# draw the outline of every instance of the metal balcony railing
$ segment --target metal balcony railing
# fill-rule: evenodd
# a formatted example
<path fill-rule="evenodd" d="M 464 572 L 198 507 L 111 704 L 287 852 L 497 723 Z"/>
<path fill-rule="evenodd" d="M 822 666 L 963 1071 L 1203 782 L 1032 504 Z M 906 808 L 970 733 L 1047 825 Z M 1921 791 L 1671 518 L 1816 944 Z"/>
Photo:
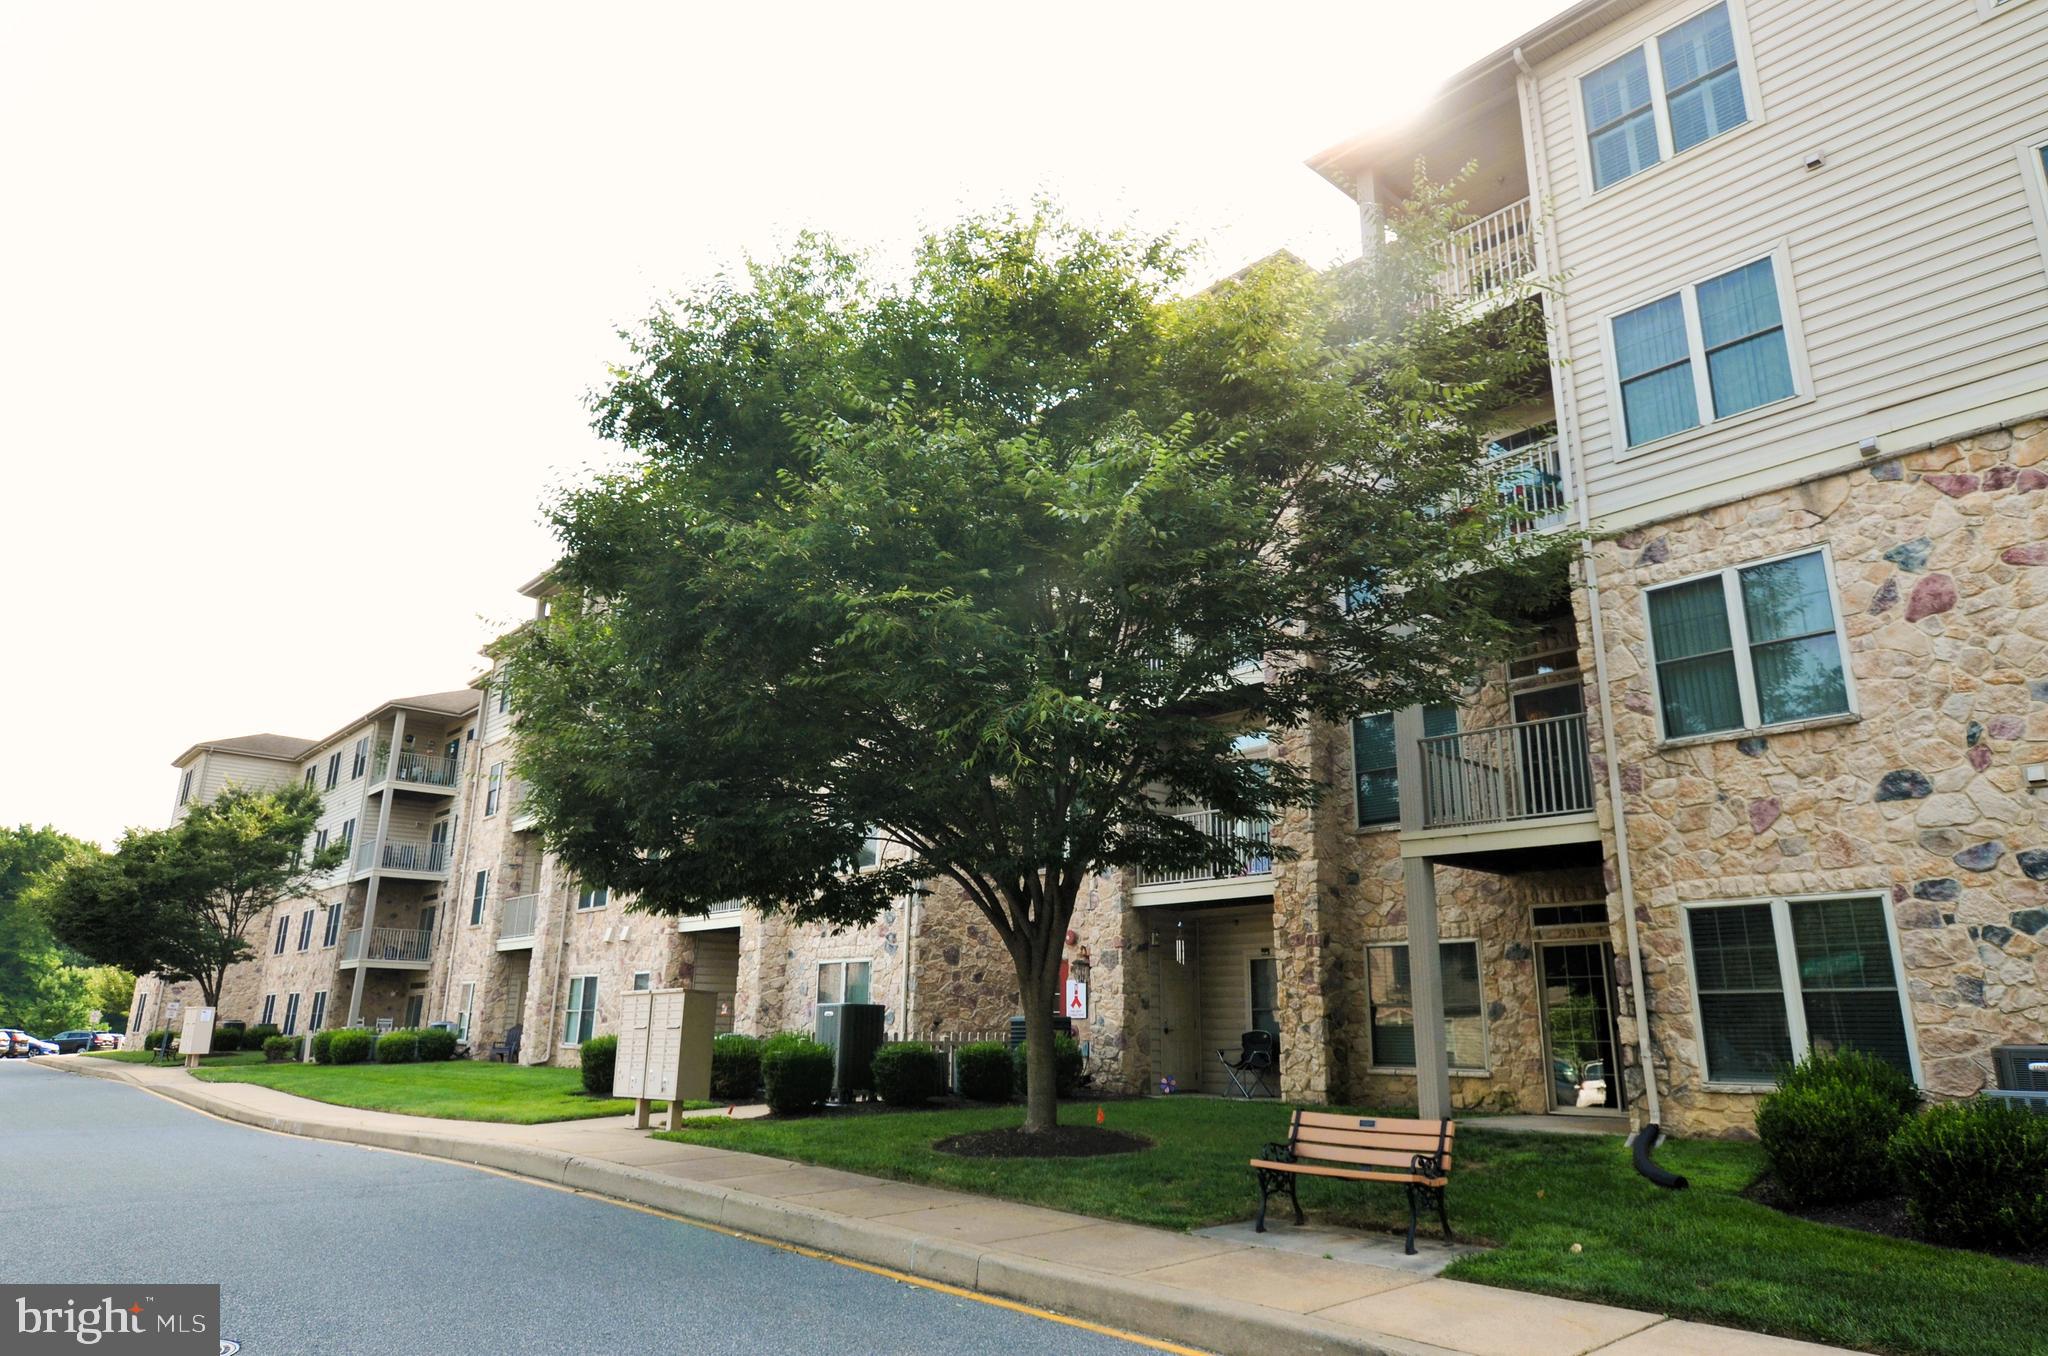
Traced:
<path fill-rule="evenodd" d="M 459 759 L 453 754 L 429 754 L 402 748 L 397 756 L 396 781 L 445 788 L 455 788 L 459 777 Z M 377 748 L 370 766 L 372 781 L 378 783 L 385 781 L 390 761 L 390 745 L 386 742 Z"/>
<path fill-rule="evenodd" d="M 1565 486 L 1562 452 L 1556 435 L 1537 442 L 1511 449 L 1492 459 L 1489 466 L 1501 497 L 1526 516 L 1512 524 L 1509 530 L 1513 536 L 1563 524 L 1571 501 Z"/>
<path fill-rule="evenodd" d="M 362 928 L 350 929 L 345 936 L 342 957 L 343 962 L 366 961 L 371 964 L 385 962 L 425 964 L 430 960 L 432 932 L 420 929 L 379 927 L 372 930 L 366 956 L 364 948 Z"/>
<path fill-rule="evenodd" d="M 1581 713 L 1427 737 L 1420 741 L 1424 824 L 1428 828 L 1488 825 L 1587 812 L 1593 808 L 1592 780 L 1588 758 L 1586 716 Z"/>
<path fill-rule="evenodd" d="M 507 899 L 501 904 L 498 940 L 530 939 L 535 932 L 539 898 L 538 894 L 527 894 Z"/>
<path fill-rule="evenodd" d="M 1236 819 L 1214 810 L 1202 809 L 1178 814 L 1176 818 L 1191 823 L 1209 836 L 1252 840 L 1257 846 L 1240 869 L 1228 869 L 1206 864 L 1164 871 L 1140 871 L 1137 886 L 1174 885 L 1266 876 L 1272 873 L 1271 828 L 1268 822 Z"/>
<path fill-rule="evenodd" d="M 380 860 L 373 842 L 363 842 L 358 846 L 355 863 L 358 872 L 375 868 L 386 870 L 446 874 L 451 854 L 449 845 L 445 842 L 416 843 L 386 841 Z"/>
<path fill-rule="evenodd" d="M 1532 203 L 1525 198 L 1462 227 L 1441 246 L 1442 264 L 1437 283 L 1439 294 L 1448 304 L 1479 303 L 1535 272 Z"/>

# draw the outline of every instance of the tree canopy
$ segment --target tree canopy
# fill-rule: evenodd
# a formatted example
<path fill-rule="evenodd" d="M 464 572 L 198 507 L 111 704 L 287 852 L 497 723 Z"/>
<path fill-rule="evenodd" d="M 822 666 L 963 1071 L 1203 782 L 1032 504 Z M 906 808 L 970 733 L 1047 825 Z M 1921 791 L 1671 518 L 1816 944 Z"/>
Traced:
<path fill-rule="evenodd" d="M 211 800 L 191 806 L 182 820 L 163 830 L 128 830 L 113 853 L 95 853 L 72 860 L 48 885 L 46 908 L 57 937 L 90 958 L 131 971 L 197 981 L 207 1005 L 217 1004 L 227 968 L 251 954 L 246 933 L 274 904 L 310 893 L 315 876 L 345 861 L 347 845 L 335 844 L 316 854 L 305 849 L 322 805 L 320 793 L 310 785 L 294 783 L 274 792 L 231 787 Z"/>
<path fill-rule="evenodd" d="M 13 1027 L 44 1035 L 85 1024 L 95 996 L 92 973 L 80 964 L 82 958 L 60 945 L 48 927 L 37 898 L 43 878 L 71 858 L 91 851 L 87 844 L 51 828 L 23 825 L 13 828 L 0 827 L 0 1027 Z"/>
<path fill-rule="evenodd" d="M 925 239 L 907 276 L 895 281 L 826 240 L 807 236 L 789 256 L 679 298 L 626 335 L 631 354 L 594 398 L 595 428 L 635 455 L 627 468 L 564 493 L 551 512 L 562 546 L 551 613 L 505 641 L 531 808 L 551 847 L 580 872 L 658 912 L 695 913 L 735 896 L 809 922 L 864 922 L 905 892 L 948 881 L 987 918 L 1015 962 L 1032 1044 L 1029 1128 L 1053 1122 L 1050 1015 L 1061 942 L 1085 879 L 1113 869 L 1237 863 L 1261 848 L 1251 827 L 1319 794 L 1308 768 L 1236 756 L 1241 736 L 1445 698 L 1514 637 L 1523 603 L 1561 581 L 1557 539 L 1513 531 L 1515 511 L 1486 465 L 1483 434 L 1543 376 L 1541 321 L 1530 306 L 1463 315 L 1430 299 L 1431 243 L 1455 216 L 1439 195 L 1403 220 L 1403 243 L 1376 263 L 1326 275 L 1279 256 L 1200 293 L 1183 295 L 1187 254 L 1175 241 L 1083 228 L 1053 208 L 968 220 Z M 904 860 L 855 870 L 862 842 L 875 831 L 908 849 Z M 1209 806 L 1240 829 L 1206 835 L 1175 809 Z"/>

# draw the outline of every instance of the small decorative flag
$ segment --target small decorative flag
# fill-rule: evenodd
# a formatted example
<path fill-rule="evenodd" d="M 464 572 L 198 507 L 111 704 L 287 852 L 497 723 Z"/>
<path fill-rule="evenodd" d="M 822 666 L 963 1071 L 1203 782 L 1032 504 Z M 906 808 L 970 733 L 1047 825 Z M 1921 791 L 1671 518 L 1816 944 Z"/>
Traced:
<path fill-rule="evenodd" d="M 1101 1105 L 1097 1106 L 1095 1117 L 1096 1124 L 1099 1126 L 1105 1123 L 1106 1117 L 1104 1109 Z"/>

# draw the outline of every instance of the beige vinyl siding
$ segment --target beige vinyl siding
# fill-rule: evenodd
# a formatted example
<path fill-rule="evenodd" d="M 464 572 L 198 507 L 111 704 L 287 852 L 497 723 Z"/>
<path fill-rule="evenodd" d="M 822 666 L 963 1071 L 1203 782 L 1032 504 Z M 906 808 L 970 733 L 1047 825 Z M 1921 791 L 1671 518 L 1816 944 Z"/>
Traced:
<path fill-rule="evenodd" d="M 279 763 L 273 760 L 210 750 L 199 755 L 195 762 L 195 774 L 191 799 L 193 803 L 210 800 L 231 785 L 248 789 L 267 790 L 286 784 L 299 775 L 298 764 Z"/>
<path fill-rule="evenodd" d="M 1249 961 L 1256 956 L 1272 954 L 1273 938 L 1271 904 L 1265 903 L 1254 907 L 1207 911 L 1197 914 L 1197 978 L 1201 1015 L 1196 1060 L 1203 1092 L 1221 1094 L 1229 1088 L 1228 1077 L 1215 1053 L 1223 1049 L 1235 1054 L 1249 1023 L 1250 982 Z"/>
<path fill-rule="evenodd" d="M 1546 61 L 1535 77 L 1552 207 L 1553 267 L 1568 272 L 1565 401 L 1586 465 L 1594 515 L 1612 527 L 1733 481 L 1818 459 L 1853 465 L 1858 441 L 2026 392 L 2048 392 L 2048 282 L 2016 146 L 2048 135 L 2048 109 L 2036 77 L 2048 64 L 2048 5 L 1982 23 L 1973 0 L 1815 5 L 1793 0 L 1744 0 L 1761 108 L 1750 108 L 1751 123 L 1598 194 L 1589 194 L 1577 76 L 1705 7 L 1699 0 L 1653 5 L 1594 40 Z M 1607 317 L 1782 248 L 1789 256 L 1789 286 L 1811 376 L 1802 397 L 1732 423 L 1631 451 L 1624 444 L 1604 328 Z M 1821 170 L 1803 168 L 1810 151 L 1827 157 Z"/>
<path fill-rule="evenodd" d="M 727 931 L 711 931 L 692 934 L 695 956 L 692 974 L 685 987 L 706 990 L 725 995 L 735 994 L 738 985 L 739 947 L 739 929 Z M 732 1021 L 729 1013 L 716 1022 L 716 1031 L 723 1033 L 732 1030 Z"/>

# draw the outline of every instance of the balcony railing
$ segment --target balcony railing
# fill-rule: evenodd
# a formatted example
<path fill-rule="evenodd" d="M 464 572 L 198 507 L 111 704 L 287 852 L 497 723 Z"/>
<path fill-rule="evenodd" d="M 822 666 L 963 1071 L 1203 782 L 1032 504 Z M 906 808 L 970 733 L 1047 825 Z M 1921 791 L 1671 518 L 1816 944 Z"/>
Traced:
<path fill-rule="evenodd" d="M 537 917 L 539 895 L 527 894 L 506 899 L 501 906 L 498 936 L 499 941 L 530 939 L 534 935 Z"/>
<path fill-rule="evenodd" d="M 400 749 L 396 771 L 396 781 L 454 789 L 459 779 L 459 760 L 454 754 L 429 754 L 407 749 Z M 390 760 L 390 745 L 386 743 L 378 747 L 370 765 L 372 782 L 385 782 Z"/>
<path fill-rule="evenodd" d="M 1554 435 L 1544 440 L 1505 451 L 1491 460 L 1490 467 L 1501 497 L 1526 516 L 1513 523 L 1508 531 L 1514 536 L 1563 524 L 1570 502 L 1564 480 L 1560 441 Z"/>
<path fill-rule="evenodd" d="M 1208 836 L 1253 840 L 1255 848 L 1241 868 L 1229 869 L 1206 864 L 1163 871 L 1141 871 L 1136 882 L 1139 887 L 1186 884 L 1268 876 L 1272 873 L 1271 828 L 1268 822 L 1236 819 L 1213 810 L 1203 809 L 1179 814 L 1174 817 L 1193 824 Z"/>
<path fill-rule="evenodd" d="M 1442 245 L 1442 267 L 1438 277 L 1438 292 L 1451 305 L 1479 303 L 1535 272 L 1533 217 L 1530 201 L 1525 198 L 1461 228 Z"/>
<path fill-rule="evenodd" d="M 413 843 L 407 842 L 386 842 L 380 860 L 373 842 L 365 842 L 358 846 L 355 865 L 358 872 L 376 868 L 385 870 L 445 874 L 449 866 L 450 848 L 446 842 Z"/>
<path fill-rule="evenodd" d="M 343 962 L 425 964 L 430 960 L 431 935 L 429 930 L 401 928 L 378 927 L 371 931 L 370 942 L 365 955 L 362 928 L 352 929 L 345 936 L 342 957 Z"/>
<path fill-rule="evenodd" d="M 1424 825 L 1429 828 L 1487 825 L 1590 812 L 1593 806 L 1585 714 L 1578 713 L 1421 739 Z"/>

